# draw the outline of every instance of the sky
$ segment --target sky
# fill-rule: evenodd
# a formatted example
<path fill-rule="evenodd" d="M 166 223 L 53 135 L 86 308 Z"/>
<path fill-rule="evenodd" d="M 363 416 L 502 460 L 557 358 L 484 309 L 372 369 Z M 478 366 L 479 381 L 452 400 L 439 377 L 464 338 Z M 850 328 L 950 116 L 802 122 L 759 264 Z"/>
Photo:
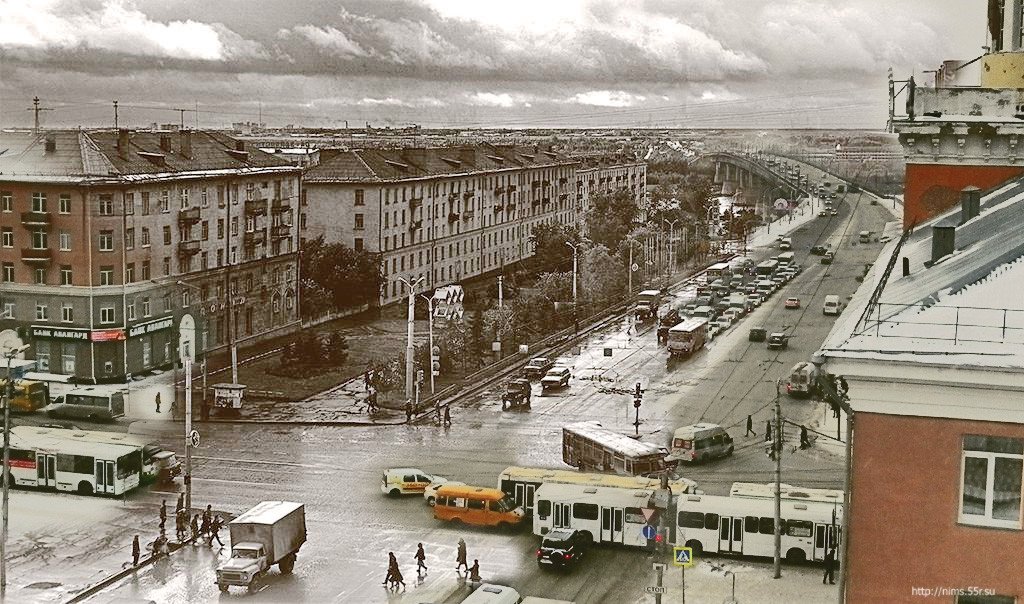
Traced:
<path fill-rule="evenodd" d="M 33 97 L 39 96 L 41 124 L 53 127 L 113 127 L 115 99 L 121 127 L 177 122 L 209 128 L 262 119 L 268 126 L 377 127 L 621 127 L 884 128 L 887 111 L 887 71 L 891 66 L 897 79 L 937 67 L 945 59 L 974 59 L 986 43 L 985 0 L 96 0 L 0 0 L 0 127 L 31 126 Z"/>

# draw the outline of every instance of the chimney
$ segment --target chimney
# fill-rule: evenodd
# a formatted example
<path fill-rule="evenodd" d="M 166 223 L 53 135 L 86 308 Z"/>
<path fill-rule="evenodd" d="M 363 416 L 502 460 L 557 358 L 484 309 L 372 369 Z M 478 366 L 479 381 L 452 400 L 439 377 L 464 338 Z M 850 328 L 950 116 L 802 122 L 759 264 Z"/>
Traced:
<path fill-rule="evenodd" d="M 159 146 L 162 151 L 167 152 L 171 152 L 171 136 L 168 134 L 161 134 Z"/>
<path fill-rule="evenodd" d="M 45 136 L 45 140 L 44 147 L 46 153 L 51 153 L 56 151 L 56 138 L 54 134 L 50 133 Z"/>
<path fill-rule="evenodd" d="M 180 155 L 191 160 L 192 157 L 192 130 L 179 130 L 180 146 Z"/>
<path fill-rule="evenodd" d="M 908 257 L 904 256 L 902 260 L 903 277 L 909 276 L 910 272 L 910 262 Z"/>
<path fill-rule="evenodd" d="M 960 224 L 963 224 L 973 218 L 980 214 L 980 202 L 981 192 L 979 188 L 975 186 L 967 186 L 961 190 L 960 198 L 961 202 Z"/>
<path fill-rule="evenodd" d="M 117 145 L 118 155 L 123 159 L 127 159 L 130 145 L 130 130 L 123 128 L 118 130 L 118 138 Z"/>
<path fill-rule="evenodd" d="M 947 223 L 937 224 L 932 227 L 932 251 L 931 262 L 933 263 L 948 255 L 952 254 L 955 248 L 955 243 L 956 225 Z"/>

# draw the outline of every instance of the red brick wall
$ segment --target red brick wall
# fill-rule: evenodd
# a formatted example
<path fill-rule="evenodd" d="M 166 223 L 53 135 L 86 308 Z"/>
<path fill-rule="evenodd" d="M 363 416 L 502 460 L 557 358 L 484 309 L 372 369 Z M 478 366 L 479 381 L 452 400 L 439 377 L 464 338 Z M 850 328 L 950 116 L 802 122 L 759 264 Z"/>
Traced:
<path fill-rule="evenodd" d="M 994 187 L 1024 173 L 1024 166 L 993 166 L 922 164 L 907 163 L 906 167 L 905 188 L 904 229 L 936 215 L 958 203 L 960 192 L 963 188 L 972 185 L 984 190 Z"/>
<path fill-rule="evenodd" d="M 957 523 L 960 488 L 962 435 L 973 433 L 1024 438 L 1023 425 L 895 416 L 861 413 L 855 418 L 853 495 L 849 535 L 849 602 L 954 602 L 953 597 L 929 598 L 912 595 L 912 587 L 934 587 L 995 589 L 997 594 L 1024 596 L 1024 537 L 1024 531 L 965 526 Z"/>

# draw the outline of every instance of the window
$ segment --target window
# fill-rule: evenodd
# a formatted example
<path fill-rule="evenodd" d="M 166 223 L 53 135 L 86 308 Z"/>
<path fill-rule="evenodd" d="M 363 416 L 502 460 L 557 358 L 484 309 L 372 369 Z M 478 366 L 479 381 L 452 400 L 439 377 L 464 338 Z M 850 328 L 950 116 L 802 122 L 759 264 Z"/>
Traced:
<path fill-rule="evenodd" d="M 67 303 L 62 306 L 62 315 L 61 320 L 64 322 L 73 322 L 73 307 Z"/>
<path fill-rule="evenodd" d="M 36 362 L 38 371 L 49 371 L 50 367 L 50 355 L 48 351 L 42 351 L 36 350 Z"/>
<path fill-rule="evenodd" d="M 99 251 L 113 251 L 113 230 L 101 230 L 99 236 Z"/>
<path fill-rule="evenodd" d="M 208 251 L 202 251 L 200 256 L 201 260 L 200 265 L 201 270 L 206 270 L 208 267 Z"/>
<path fill-rule="evenodd" d="M 171 245 L 172 241 L 171 227 L 168 225 L 163 226 L 163 241 L 164 245 Z"/>
<path fill-rule="evenodd" d="M 596 504 L 580 503 L 573 504 L 573 518 L 587 520 L 598 520 L 598 507 Z"/>
<path fill-rule="evenodd" d="M 71 234 L 66 231 L 59 231 L 59 249 L 62 251 L 71 251 Z"/>
<path fill-rule="evenodd" d="M 12 302 L 4 302 L 2 312 L 0 312 L 0 317 L 7 318 L 14 318 L 15 310 L 15 304 Z"/>
<path fill-rule="evenodd" d="M 364 215 L 359 213 L 354 215 L 354 229 L 358 230 L 362 230 L 364 227 Z"/>
<path fill-rule="evenodd" d="M 32 212 L 46 212 L 46 194 L 39 192 L 32 192 Z"/>
<path fill-rule="evenodd" d="M 249 181 L 246 185 L 246 201 L 250 201 L 254 199 L 255 191 L 255 183 Z"/>
<path fill-rule="evenodd" d="M 209 239 L 209 222 L 205 220 L 201 222 L 201 240 L 205 241 Z"/>
<path fill-rule="evenodd" d="M 474 510 L 484 510 L 486 507 L 486 503 L 484 500 L 474 499 L 467 499 L 467 508 Z"/>
<path fill-rule="evenodd" d="M 239 221 L 237 216 L 233 216 L 231 219 L 231 236 L 237 236 L 239 227 Z"/>
<path fill-rule="evenodd" d="M 183 187 L 179 189 L 180 209 L 186 209 L 190 207 L 189 194 L 189 189 Z"/>
<path fill-rule="evenodd" d="M 141 274 L 140 276 L 141 280 L 145 281 L 150 279 L 150 260 L 143 260 L 141 267 Z"/>
<path fill-rule="evenodd" d="M 127 228 L 125 231 L 125 249 L 130 250 L 134 249 L 135 232 L 134 228 Z"/>
<path fill-rule="evenodd" d="M 100 324 L 110 324 L 115 322 L 115 308 L 111 306 L 107 307 L 102 307 L 100 310 Z"/>
<path fill-rule="evenodd" d="M 141 213 L 144 215 L 148 215 L 150 212 L 150 192 L 141 192 Z"/>
<path fill-rule="evenodd" d="M 36 305 L 35 316 L 36 320 L 41 320 L 43 321 L 48 320 L 48 308 L 46 304 L 41 304 L 37 303 Z"/>
<path fill-rule="evenodd" d="M 217 196 L 218 208 L 224 208 L 226 204 L 225 203 L 225 187 L 222 185 L 218 185 L 217 190 Z"/>
<path fill-rule="evenodd" d="M 133 283 L 135 280 L 135 263 L 128 263 L 126 267 L 125 274 L 125 283 Z"/>
<path fill-rule="evenodd" d="M 364 240 L 361 238 L 355 238 L 354 241 L 354 246 L 353 246 L 355 251 L 362 251 L 364 248 Z"/>
<path fill-rule="evenodd" d="M 13 228 L 5 227 L 0 230 L 0 245 L 5 248 L 14 248 L 14 237 Z"/>
<path fill-rule="evenodd" d="M 126 215 L 134 215 L 134 193 L 124 193 L 124 207 Z M 64 196 L 62 193 L 61 198 L 61 205 L 63 208 Z"/>
<path fill-rule="evenodd" d="M 72 269 L 70 265 L 62 265 L 60 268 L 60 285 L 73 285 L 72 273 Z"/>
<path fill-rule="evenodd" d="M 365 205 L 364 198 L 364 190 L 360 189 L 355 189 L 355 197 L 354 206 L 361 206 Z"/>
<path fill-rule="evenodd" d="M 162 262 L 163 268 L 163 272 L 162 274 L 166 276 L 171 274 L 171 268 L 170 257 L 164 257 Z"/>
<path fill-rule="evenodd" d="M 2 262 L 2 282 L 14 282 L 14 266 L 12 262 Z"/>
<path fill-rule="evenodd" d="M 127 321 L 134 321 L 136 318 L 136 313 L 135 304 L 134 300 L 126 305 L 127 317 Z"/>
<path fill-rule="evenodd" d="M 223 218 L 219 218 L 217 222 L 217 239 L 224 239 L 224 231 L 225 223 Z"/>
<path fill-rule="evenodd" d="M 34 284 L 46 284 L 46 268 L 37 268 L 33 270 L 34 278 Z"/>
<path fill-rule="evenodd" d="M 5 212 L 13 212 L 13 194 L 9 191 L 2 191 L 0 194 L 0 211 Z"/>
<path fill-rule="evenodd" d="M 60 194 L 59 199 L 59 213 L 64 214 L 71 214 L 71 198 L 70 194 Z"/>
<path fill-rule="evenodd" d="M 113 285 L 113 266 L 101 266 L 100 271 L 100 285 Z"/>
<path fill-rule="evenodd" d="M 33 230 L 31 236 L 33 249 L 48 249 L 48 236 L 46 230 Z"/>
<path fill-rule="evenodd" d="M 960 522 L 977 525 L 1008 528 L 1021 528 L 1021 488 L 1024 475 L 1024 440 L 994 436 L 966 435 L 963 439 Z"/>
<path fill-rule="evenodd" d="M 203 187 L 200 192 L 201 197 L 200 204 L 202 208 L 207 208 L 209 205 L 208 195 L 208 191 L 206 187 Z"/>
<path fill-rule="evenodd" d="M 113 202 L 112 195 L 108 194 L 100 194 L 98 200 L 98 214 L 102 216 L 109 216 L 113 215 Z"/>
<path fill-rule="evenodd" d="M 167 213 L 169 212 L 170 205 L 169 204 L 169 190 L 165 189 L 160 192 L 159 202 L 160 212 Z"/>
<path fill-rule="evenodd" d="M 146 297 L 142 299 L 142 313 L 143 317 L 149 317 L 151 314 L 150 298 Z"/>
<path fill-rule="evenodd" d="M 144 247 L 148 247 L 151 245 L 150 238 L 150 232 L 148 227 L 142 227 L 141 234 L 141 245 Z"/>
<path fill-rule="evenodd" d="M 166 293 L 161 297 L 162 308 L 163 312 L 167 312 L 171 310 L 171 297 L 170 293 Z"/>

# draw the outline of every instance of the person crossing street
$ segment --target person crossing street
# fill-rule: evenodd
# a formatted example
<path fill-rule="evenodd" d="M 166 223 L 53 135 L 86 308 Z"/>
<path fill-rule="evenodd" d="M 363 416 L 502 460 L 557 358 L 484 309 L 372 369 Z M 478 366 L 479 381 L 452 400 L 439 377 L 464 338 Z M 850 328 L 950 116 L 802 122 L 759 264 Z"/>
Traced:
<path fill-rule="evenodd" d="M 460 537 L 458 544 L 457 555 L 457 563 L 456 570 L 458 571 L 464 566 L 468 572 L 469 567 L 467 561 L 467 550 L 465 541 Z"/>
<path fill-rule="evenodd" d="M 209 543 L 211 546 L 214 538 L 222 548 L 223 544 L 219 537 L 219 532 L 223 524 L 223 519 L 219 515 L 215 515 L 211 523 L 210 530 Z"/>
<path fill-rule="evenodd" d="M 417 575 L 419 575 L 421 569 L 424 573 L 427 571 L 427 567 L 425 564 L 425 552 L 422 543 L 418 543 L 418 548 L 414 558 L 417 560 Z"/>
<path fill-rule="evenodd" d="M 139 561 L 141 551 L 139 537 L 138 535 L 135 535 L 133 540 L 132 547 L 133 567 L 138 567 Z"/>
<path fill-rule="evenodd" d="M 159 512 L 159 516 L 160 520 L 159 527 L 161 531 L 164 531 L 167 517 L 167 509 L 166 498 L 162 502 Z"/>
<path fill-rule="evenodd" d="M 753 429 L 753 422 L 752 415 L 748 415 L 746 422 L 746 432 L 744 436 L 753 435 L 757 436 Z"/>

